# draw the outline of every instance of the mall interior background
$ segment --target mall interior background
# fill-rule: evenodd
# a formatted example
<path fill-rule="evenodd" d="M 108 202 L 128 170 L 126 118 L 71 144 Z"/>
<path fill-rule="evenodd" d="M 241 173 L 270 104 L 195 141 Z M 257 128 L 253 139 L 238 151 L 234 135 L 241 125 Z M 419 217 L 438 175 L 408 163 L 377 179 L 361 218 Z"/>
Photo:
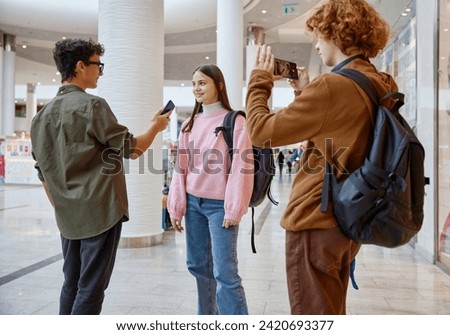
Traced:
<path fill-rule="evenodd" d="M 416 132 L 426 150 L 426 173 L 431 179 L 431 184 L 426 187 L 425 216 L 423 228 L 411 246 L 433 263 L 450 273 L 450 59 L 450 0 L 370 0 L 391 25 L 393 34 L 388 46 L 374 62 L 379 68 L 393 75 L 399 85 L 400 90 L 406 94 L 406 103 L 401 112 Z M 43 106 L 56 92 L 59 79 L 53 74 L 53 82 L 39 83 L 32 77 L 23 82 L 22 66 L 31 74 L 29 67 L 41 68 L 39 61 L 41 54 L 49 54 L 49 40 L 45 47 L 30 46 L 25 50 L 26 43 L 18 38 L 13 41 L 15 48 L 15 71 L 16 81 L 14 87 L 14 128 L 17 134 L 1 134 L 0 169 L 0 183 L 38 183 L 33 170 L 27 133 L 31 114 Z M 164 36 L 164 48 L 168 51 L 183 47 L 182 43 L 198 45 L 198 51 L 186 53 L 164 52 L 164 87 L 162 104 L 169 99 L 175 100 L 178 117 L 164 135 L 163 143 L 166 148 L 176 140 L 179 124 L 191 111 L 193 104 L 190 79 L 191 71 L 200 63 L 217 62 L 217 56 L 211 45 L 215 46 L 215 24 L 194 31 L 166 32 Z M 320 63 L 320 58 L 315 54 L 311 42 L 303 36 L 296 42 L 288 38 L 272 43 L 277 57 L 287 59 L 310 69 L 312 76 L 327 71 Z M 317 1 L 310 0 L 304 1 L 263 0 L 259 1 L 242 1 L 253 8 L 245 13 L 245 23 L 265 17 L 262 11 L 269 2 L 271 10 L 279 10 L 278 14 L 271 17 L 281 22 L 292 20 L 297 26 L 302 23 L 300 8 L 311 8 Z M 285 82 L 278 82 L 275 88 L 272 100 L 274 112 L 292 99 L 292 92 Z M 5 36 L 15 35 L 1 13 L 9 1 L 0 0 L 0 29 L 3 33 L 2 64 L 5 64 L 6 48 L 10 43 Z M 255 32 L 254 25 L 244 26 L 244 49 L 248 50 Z M 271 43 L 273 21 L 262 21 L 261 27 L 267 42 Z M 242 92 L 245 98 L 245 77 L 252 64 L 244 61 Z M 291 26 L 283 30 L 284 36 L 297 34 L 300 28 Z M 28 167 L 24 169 L 7 170 L 13 165 L 25 162 Z M 283 15 L 287 3 L 293 4 L 291 15 Z M 31 88 L 35 101 L 30 108 L 29 94 Z M 0 70 L 0 78 L 5 76 L 6 69 Z M 1 113 L 3 120 L 7 111 L 2 107 Z M 51 59 L 44 65 L 51 68 Z M 58 29 L 49 34 L 56 37 Z M 8 88 L 3 83 L 2 92 Z"/>

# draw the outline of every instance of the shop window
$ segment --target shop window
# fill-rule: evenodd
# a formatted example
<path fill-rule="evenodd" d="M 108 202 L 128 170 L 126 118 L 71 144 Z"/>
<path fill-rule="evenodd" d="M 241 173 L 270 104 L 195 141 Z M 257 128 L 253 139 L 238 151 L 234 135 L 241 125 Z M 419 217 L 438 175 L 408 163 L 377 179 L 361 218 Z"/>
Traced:
<path fill-rule="evenodd" d="M 438 261 L 450 268 L 450 0 L 440 0 L 439 15 L 439 57 L 438 62 L 439 66 L 438 91 L 438 191 L 438 218 L 439 246 Z"/>

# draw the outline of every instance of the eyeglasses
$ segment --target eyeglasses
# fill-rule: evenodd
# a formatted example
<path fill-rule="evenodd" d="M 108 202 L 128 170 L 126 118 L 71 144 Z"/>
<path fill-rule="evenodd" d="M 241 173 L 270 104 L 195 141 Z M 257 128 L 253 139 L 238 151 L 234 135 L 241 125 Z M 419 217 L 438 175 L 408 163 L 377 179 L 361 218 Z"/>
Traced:
<path fill-rule="evenodd" d="M 105 64 L 101 62 L 90 61 L 86 61 L 88 62 L 84 62 L 88 65 L 93 64 L 98 65 L 98 67 L 101 75 L 103 72 Z"/>

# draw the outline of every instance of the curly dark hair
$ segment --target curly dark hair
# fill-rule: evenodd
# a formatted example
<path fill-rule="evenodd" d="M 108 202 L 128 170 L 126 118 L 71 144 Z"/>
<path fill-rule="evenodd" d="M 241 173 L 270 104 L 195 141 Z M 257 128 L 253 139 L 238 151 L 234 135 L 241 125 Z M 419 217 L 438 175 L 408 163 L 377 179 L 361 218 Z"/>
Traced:
<path fill-rule="evenodd" d="M 105 50 L 103 45 L 95 42 L 90 38 L 88 41 L 80 39 L 64 39 L 64 40 L 57 41 L 53 50 L 53 55 L 57 68 L 61 75 L 61 83 L 74 77 L 75 77 L 75 70 L 77 62 L 80 61 L 87 63 L 92 55 L 97 55 L 101 56 L 104 54 Z"/>
<path fill-rule="evenodd" d="M 211 78 L 214 82 L 216 89 L 218 93 L 219 100 L 222 104 L 226 110 L 231 111 L 233 110 L 231 106 L 228 98 L 227 91 L 223 74 L 219 67 L 213 64 L 205 64 L 197 67 L 193 72 L 193 74 L 198 71 Z M 191 115 L 187 124 L 183 127 L 182 132 L 189 132 L 192 130 L 194 119 L 196 115 L 203 112 L 203 108 L 202 104 L 195 101 L 194 109 Z"/>
<path fill-rule="evenodd" d="M 371 5 L 363 0 L 329 0 L 324 3 L 314 10 L 312 15 L 306 22 L 306 27 L 307 31 L 312 32 L 327 40 L 331 40 L 344 54 L 349 55 L 352 49 L 357 48 L 368 58 L 376 57 L 386 45 L 390 36 L 390 29 L 388 24 Z"/>

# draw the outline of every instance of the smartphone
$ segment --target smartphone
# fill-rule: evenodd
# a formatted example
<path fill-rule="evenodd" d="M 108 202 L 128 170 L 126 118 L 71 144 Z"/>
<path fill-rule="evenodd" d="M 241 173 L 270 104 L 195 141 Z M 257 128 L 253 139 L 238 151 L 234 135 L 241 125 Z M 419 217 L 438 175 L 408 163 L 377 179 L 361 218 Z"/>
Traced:
<path fill-rule="evenodd" d="M 173 103 L 170 99 L 165 106 L 162 113 L 160 114 L 163 115 L 173 110 L 175 107 L 174 103 Z"/>
<path fill-rule="evenodd" d="M 297 67 L 296 63 L 276 58 L 274 60 L 274 75 L 277 76 L 283 76 L 283 77 L 292 79 L 296 80 L 300 79 L 298 77 Z"/>

